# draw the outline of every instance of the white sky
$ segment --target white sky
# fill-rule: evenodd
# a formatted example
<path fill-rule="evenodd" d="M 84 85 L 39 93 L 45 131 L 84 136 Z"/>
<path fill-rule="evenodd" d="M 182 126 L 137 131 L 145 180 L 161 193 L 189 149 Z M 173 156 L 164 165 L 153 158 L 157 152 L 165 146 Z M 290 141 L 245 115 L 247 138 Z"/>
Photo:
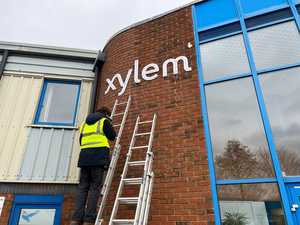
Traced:
<path fill-rule="evenodd" d="M 11 0 L 0 0 L 1 11 L 0 16 L 0 41 L 18 42 L 27 43 L 89 49 L 102 49 L 108 39 L 115 33 L 121 29 L 139 21 L 159 14 L 191 2 L 192 0 L 108 0 Z"/>

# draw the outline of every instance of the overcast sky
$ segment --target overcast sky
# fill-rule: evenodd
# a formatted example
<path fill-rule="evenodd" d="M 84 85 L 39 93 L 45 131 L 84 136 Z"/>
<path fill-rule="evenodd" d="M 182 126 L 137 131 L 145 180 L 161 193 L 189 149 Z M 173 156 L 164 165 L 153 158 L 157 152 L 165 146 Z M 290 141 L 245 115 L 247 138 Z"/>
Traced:
<path fill-rule="evenodd" d="M 121 29 L 141 20 L 160 14 L 193 1 L 191 0 L 130 0 L 126 1 L 122 0 L 29 0 L 0 0 L 1 9 L 0 18 L 0 25 L 1 29 L 0 36 L 0 41 L 19 42 L 67 47 L 91 49 L 102 49 L 108 39 L 115 33 Z"/>

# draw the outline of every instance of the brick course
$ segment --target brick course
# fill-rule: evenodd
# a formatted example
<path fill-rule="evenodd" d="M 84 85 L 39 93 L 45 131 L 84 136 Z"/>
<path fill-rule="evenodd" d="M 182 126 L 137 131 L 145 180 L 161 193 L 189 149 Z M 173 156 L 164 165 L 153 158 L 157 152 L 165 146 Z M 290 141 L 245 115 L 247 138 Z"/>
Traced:
<path fill-rule="evenodd" d="M 132 28 L 114 37 L 105 48 L 106 60 L 99 75 L 98 91 L 96 102 L 98 107 L 104 105 L 112 107 L 116 98 L 124 102 L 130 94 L 133 99 L 121 142 L 122 148 L 121 153 L 106 209 L 106 222 L 110 213 L 118 186 L 126 155 L 133 130 L 134 123 L 137 115 L 141 115 L 143 120 L 149 120 L 155 112 L 158 116 L 153 148 L 154 154 L 154 167 L 155 179 L 148 225 L 202 225 L 213 224 L 213 214 L 209 178 L 208 166 L 201 110 L 194 43 L 193 28 L 191 12 L 191 7 L 187 7 L 167 15 Z M 144 66 L 150 63 L 155 63 L 159 65 L 160 70 L 158 79 L 150 81 L 142 80 L 140 84 L 135 84 L 132 76 L 123 97 L 116 96 L 121 87 L 116 85 L 117 90 L 104 95 L 107 85 L 105 80 L 119 72 L 124 78 L 136 59 L 140 62 L 139 75 Z M 162 78 L 162 63 L 167 59 L 177 57 L 182 55 L 189 57 L 189 63 L 192 68 L 192 72 L 184 72 L 182 64 L 179 68 L 179 76 L 173 76 L 171 69 L 167 78 Z M 192 44 L 193 48 L 188 48 L 188 42 Z"/>

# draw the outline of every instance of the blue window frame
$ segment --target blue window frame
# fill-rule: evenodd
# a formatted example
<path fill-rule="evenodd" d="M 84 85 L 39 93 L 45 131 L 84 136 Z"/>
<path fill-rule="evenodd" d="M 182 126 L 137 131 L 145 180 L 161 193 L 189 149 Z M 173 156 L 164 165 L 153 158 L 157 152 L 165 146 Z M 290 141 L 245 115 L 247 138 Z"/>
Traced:
<path fill-rule="evenodd" d="M 10 217 L 8 225 L 18 225 L 26 223 L 27 224 L 38 224 L 36 223 L 47 225 L 60 225 L 61 218 L 61 214 L 63 199 L 63 195 L 17 195 L 14 200 L 10 215 Z"/>
<path fill-rule="evenodd" d="M 45 125 L 64 126 L 74 126 L 76 118 L 80 94 L 81 82 L 79 81 L 53 80 L 45 80 L 42 89 L 36 114 L 34 121 L 35 124 Z"/>
<path fill-rule="evenodd" d="M 263 91 L 261 79 L 266 74 L 277 71 L 281 71 L 300 66 L 300 59 L 297 55 L 293 58 L 279 59 L 274 64 L 268 63 L 270 60 L 264 63 L 263 68 L 256 66 L 263 61 L 258 61 L 258 53 L 252 51 L 262 50 L 253 45 L 257 44 L 263 48 L 273 43 L 267 43 L 260 39 L 256 39 L 255 35 L 249 35 L 250 32 L 260 31 L 264 29 L 270 33 L 283 27 L 297 27 L 293 30 L 295 37 L 295 43 L 300 44 L 297 38 L 297 31 L 299 35 L 300 29 L 299 5 L 299 0 L 271 0 L 261 1 L 257 0 L 253 1 L 243 0 L 209 0 L 193 5 L 194 34 L 197 59 L 198 74 L 200 85 L 201 102 L 205 133 L 211 184 L 212 199 L 214 204 L 215 222 L 216 225 L 222 225 L 220 205 L 217 186 L 224 185 L 233 185 L 260 184 L 266 186 L 266 184 L 273 184 L 278 187 L 278 192 L 281 198 L 282 209 L 285 215 L 285 220 L 287 225 L 295 225 L 293 222 L 293 217 L 290 210 L 290 204 L 288 196 L 288 183 L 300 182 L 300 175 L 287 177 L 281 167 L 276 144 L 274 140 L 272 129 Z M 266 138 L 270 157 L 268 157 L 274 170 L 275 177 L 256 177 L 228 179 L 223 177 L 218 179 L 216 175 L 216 166 L 213 151 L 212 132 L 209 121 L 208 101 L 210 101 L 207 96 L 206 89 L 210 85 L 214 85 L 235 80 L 239 80 L 242 78 L 251 78 L 256 96 L 264 130 L 264 134 Z M 207 59 L 203 60 L 204 54 L 207 55 L 206 43 L 222 40 L 237 35 L 242 35 L 243 42 L 246 50 L 247 62 L 250 68 L 250 72 L 244 72 L 228 74 L 224 76 L 217 76 L 210 78 L 205 77 L 206 68 L 209 64 L 202 65 Z M 215 16 L 214 11 L 221 7 L 226 7 L 232 7 L 222 15 Z M 287 38 L 285 43 L 291 43 L 289 33 L 287 32 L 281 32 Z M 266 50 L 261 52 L 268 53 L 270 58 L 274 56 Z M 266 210 L 272 209 L 273 206 L 267 205 Z M 276 202 L 276 208 L 279 207 L 280 202 Z M 289 48 L 284 43 L 283 47 Z M 283 40 L 278 39 L 278 43 Z M 275 45 L 277 40 L 273 40 Z M 224 66 L 223 61 L 220 62 Z"/>

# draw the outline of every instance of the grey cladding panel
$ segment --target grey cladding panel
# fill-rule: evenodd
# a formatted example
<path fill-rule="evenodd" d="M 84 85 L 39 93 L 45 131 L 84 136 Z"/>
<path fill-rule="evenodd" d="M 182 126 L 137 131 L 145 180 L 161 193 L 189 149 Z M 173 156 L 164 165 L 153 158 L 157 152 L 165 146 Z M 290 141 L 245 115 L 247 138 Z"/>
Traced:
<path fill-rule="evenodd" d="M 30 128 L 28 141 L 26 146 L 25 153 L 23 161 L 21 168 L 20 174 L 20 178 L 21 180 L 25 179 L 26 180 L 31 179 L 34 166 L 35 157 L 38 153 L 39 143 L 41 137 L 42 131 L 42 129 L 34 129 Z"/>
<path fill-rule="evenodd" d="M 31 128 L 31 131 L 29 135 L 28 142 L 27 146 L 26 146 L 23 164 L 21 168 L 21 180 L 48 181 L 65 181 L 69 170 L 70 157 L 72 150 L 75 131 L 71 130 L 42 128 Z"/>
<path fill-rule="evenodd" d="M 61 147 L 59 163 L 57 169 L 57 174 L 56 179 L 60 181 L 66 180 L 69 168 L 69 164 L 71 157 L 71 152 L 73 145 L 73 140 L 75 132 L 70 130 L 66 131 L 65 130 L 64 138 L 63 138 Z"/>
<path fill-rule="evenodd" d="M 49 150 L 49 154 L 48 158 L 53 159 L 48 161 L 46 169 L 45 175 L 47 178 L 47 180 L 52 181 L 56 180 L 57 173 L 60 156 L 61 149 L 63 138 L 64 140 L 64 130 L 55 129 L 53 132 L 53 134 L 51 142 L 51 146 Z"/>
<path fill-rule="evenodd" d="M 47 164 L 49 149 L 50 151 L 50 145 L 52 133 L 52 129 L 44 129 L 40 138 L 40 143 L 38 149 L 35 156 L 33 156 L 37 159 L 35 161 L 34 168 L 32 178 L 34 180 L 42 180 L 44 176 L 44 172 Z"/>

